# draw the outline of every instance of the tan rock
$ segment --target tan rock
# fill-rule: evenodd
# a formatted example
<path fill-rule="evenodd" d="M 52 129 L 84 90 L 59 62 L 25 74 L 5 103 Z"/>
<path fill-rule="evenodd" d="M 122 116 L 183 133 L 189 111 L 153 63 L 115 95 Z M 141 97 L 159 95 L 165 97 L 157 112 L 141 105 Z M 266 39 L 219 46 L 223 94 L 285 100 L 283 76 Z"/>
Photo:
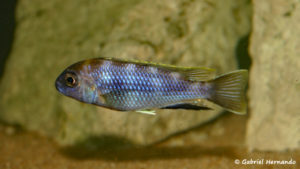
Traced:
<path fill-rule="evenodd" d="M 299 1 L 293 0 L 282 0 L 266 1 L 254 0 L 254 7 L 253 30 L 250 49 L 252 58 L 252 64 L 250 75 L 249 105 L 250 115 L 247 132 L 247 143 L 250 149 L 269 150 L 277 150 L 294 149 L 300 147 L 300 55 L 299 57 L 300 49 L 300 5 Z"/>

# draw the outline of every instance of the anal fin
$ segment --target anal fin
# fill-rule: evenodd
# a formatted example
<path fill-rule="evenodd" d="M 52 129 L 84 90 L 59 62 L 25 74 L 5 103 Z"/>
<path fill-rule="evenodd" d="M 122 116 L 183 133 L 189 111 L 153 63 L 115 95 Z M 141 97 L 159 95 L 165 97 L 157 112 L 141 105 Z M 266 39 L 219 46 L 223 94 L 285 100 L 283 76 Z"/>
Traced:
<path fill-rule="evenodd" d="M 212 109 L 204 106 L 202 106 L 193 104 L 185 103 L 182 103 L 178 104 L 170 105 L 160 108 L 163 109 L 178 109 L 193 110 L 210 110 Z"/>

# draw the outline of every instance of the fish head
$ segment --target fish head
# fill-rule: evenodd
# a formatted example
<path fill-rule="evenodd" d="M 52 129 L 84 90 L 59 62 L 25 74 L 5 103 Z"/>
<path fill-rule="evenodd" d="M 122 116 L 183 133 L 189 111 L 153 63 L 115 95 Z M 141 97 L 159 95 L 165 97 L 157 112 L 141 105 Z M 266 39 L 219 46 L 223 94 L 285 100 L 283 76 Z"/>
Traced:
<path fill-rule="evenodd" d="M 83 102 L 87 103 L 94 104 L 98 102 L 98 92 L 95 81 L 91 75 L 90 71 L 90 66 L 88 65 L 84 62 L 79 62 L 73 65 L 72 65 L 63 71 L 57 78 L 55 82 L 56 89 L 61 93 L 67 96 L 80 101 Z"/>

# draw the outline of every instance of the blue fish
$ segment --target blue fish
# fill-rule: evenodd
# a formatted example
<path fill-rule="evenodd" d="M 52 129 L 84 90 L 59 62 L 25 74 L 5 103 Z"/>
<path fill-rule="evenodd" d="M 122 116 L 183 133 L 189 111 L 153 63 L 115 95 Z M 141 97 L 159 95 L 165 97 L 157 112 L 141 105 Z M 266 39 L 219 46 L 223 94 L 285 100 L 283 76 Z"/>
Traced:
<path fill-rule="evenodd" d="M 61 93 L 82 102 L 121 111 L 137 111 L 143 113 L 153 114 L 155 109 L 162 108 L 200 109 L 199 100 L 205 99 L 214 103 L 233 113 L 240 114 L 245 114 L 247 107 L 245 96 L 245 87 L 247 84 L 248 74 L 248 70 L 238 70 L 216 77 L 213 69 L 201 67 L 182 67 L 138 61 L 131 61 L 109 58 L 96 58 L 78 62 L 65 69 L 57 78 L 55 84 L 57 90 Z"/>

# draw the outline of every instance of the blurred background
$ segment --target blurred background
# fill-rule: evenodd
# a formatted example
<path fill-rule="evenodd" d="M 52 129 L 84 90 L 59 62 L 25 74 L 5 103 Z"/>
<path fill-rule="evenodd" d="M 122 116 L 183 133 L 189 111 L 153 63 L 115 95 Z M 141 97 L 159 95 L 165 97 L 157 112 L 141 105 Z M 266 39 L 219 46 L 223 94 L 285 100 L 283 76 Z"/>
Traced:
<path fill-rule="evenodd" d="M 227 0 L 223 1 L 211 0 L 114 0 L 88 0 L 64 1 L 13 0 L 1 3 L 0 28 L 1 39 L 0 53 L 0 168 L 165 168 L 237 168 L 244 167 L 243 161 L 269 159 L 274 160 L 295 161 L 297 164 L 283 165 L 263 165 L 249 164 L 248 167 L 263 168 L 299 168 L 300 150 L 300 115 L 298 102 L 300 101 L 299 59 L 300 45 L 299 36 L 300 2 L 295 0 L 264 2 L 256 0 Z M 248 115 L 242 116 L 229 113 L 207 102 L 214 109 L 197 111 L 177 110 L 160 110 L 155 117 L 133 112 L 119 112 L 77 102 L 58 93 L 54 86 L 55 79 L 66 67 L 78 61 L 100 56 L 133 59 L 183 66 L 204 66 L 214 68 L 220 74 L 239 69 L 249 69 L 249 81 L 247 93 L 248 101 Z"/>

